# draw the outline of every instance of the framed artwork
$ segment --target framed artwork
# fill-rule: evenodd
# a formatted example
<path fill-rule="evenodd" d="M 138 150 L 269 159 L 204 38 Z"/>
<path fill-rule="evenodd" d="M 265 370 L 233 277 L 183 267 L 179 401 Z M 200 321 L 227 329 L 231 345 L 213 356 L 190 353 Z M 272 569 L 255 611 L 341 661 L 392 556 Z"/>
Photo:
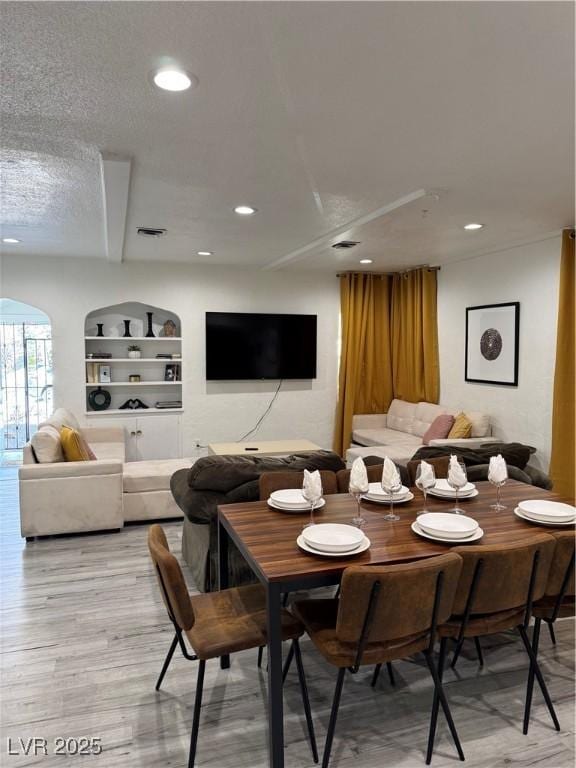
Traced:
<path fill-rule="evenodd" d="M 506 303 L 471 307 L 466 308 L 466 330 L 465 381 L 512 386 L 518 386 L 519 334 L 519 322 L 520 306 L 519 302 Z"/>
<path fill-rule="evenodd" d="M 165 366 L 165 371 L 164 380 L 168 382 L 180 381 L 180 364 L 169 364 Z"/>

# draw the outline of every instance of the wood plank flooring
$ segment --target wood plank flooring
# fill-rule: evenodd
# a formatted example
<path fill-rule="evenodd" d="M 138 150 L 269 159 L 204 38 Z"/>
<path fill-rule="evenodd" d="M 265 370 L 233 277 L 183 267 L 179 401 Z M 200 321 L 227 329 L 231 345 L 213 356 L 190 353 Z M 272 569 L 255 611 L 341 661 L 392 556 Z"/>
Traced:
<path fill-rule="evenodd" d="M 20 539 L 18 527 L 17 480 L 15 467 L 0 468 L 1 704 L 0 765 L 8 768 L 30 766 L 69 768 L 86 765 L 102 768 L 179 768 L 186 765 L 196 666 L 176 655 L 160 693 L 153 688 L 171 637 L 147 554 L 145 526 L 128 527 L 120 533 L 50 539 L 27 544 Z M 455 673 L 448 671 L 445 684 L 470 768 L 521 767 L 571 768 L 574 764 L 574 626 L 568 619 L 557 624 L 558 645 L 553 647 L 544 629 L 541 644 L 542 664 L 562 726 L 561 734 L 554 731 L 537 688 L 529 736 L 522 736 L 521 727 L 527 663 L 517 638 L 507 634 L 483 642 L 486 667 L 478 668 L 472 645 L 465 650 Z M 331 764 L 332 768 L 419 768 L 423 767 L 432 687 L 422 661 L 395 663 L 397 684 L 394 690 L 383 673 L 376 691 L 369 686 L 371 669 L 346 678 Z M 230 671 L 221 671 L 216 661 L 208 664 L 197 760 L 199 768 L 258 768 L 267 766 L 265 714 L 266 674 L 257 668 L 255 651 L 235 655 Z M 335 676 L 308 641 L 302 642 L 317 736 L 323 745 Z M 312 765 L 306 737 L 295 670 L 291 671 L 285 689 L 286 768 L 301 768 Z M 52 754 L 54 737 L 100 736 L 104 749 L 100 756 L 59 756 Z M 442 718 L 432 766 L 442 768 L 459 764 Z M 48 739 L 48 756 L 7 755 L 7 738 L 14 744 L 34 736 Z M 181 522 L 165 525 L 171 546 L 179 554 Z"/>

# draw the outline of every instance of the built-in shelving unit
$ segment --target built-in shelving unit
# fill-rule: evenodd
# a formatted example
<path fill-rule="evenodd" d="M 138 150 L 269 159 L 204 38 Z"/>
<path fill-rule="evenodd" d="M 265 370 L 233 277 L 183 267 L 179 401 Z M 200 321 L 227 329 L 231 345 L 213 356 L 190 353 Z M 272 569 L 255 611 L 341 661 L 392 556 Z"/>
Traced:
<path fill-rule="evenodd" d="M 173 312 L 137 302 L 129 302 L 95 310 L 86 317 L 84 332 L 86 380 L 86 414 L 90 416 L 130 415 L 135 413 L 139 416 L 155 413 L 182 413 L 182 343 L 180 318 Z M 110 406 L 104 410 L 96 410 L 90 406 L 89 394 L 99 389 L 108 391 L 110 395 Z M 140 399 L 148 408 L 129 409 L 120 408 L 126 401 Z M 133 345 L 140 346 L 141 358 L 128 357 L 128 347 Z M 168 408 L 156 408 L 157 402 L 175 401 L 179 405 Z M 102 381 L 102 366 L 109 367 L 110 380 Z M 165 326 L 168 320 L 177 335 L 168 335 Z M 152 313 L 152 336 L 149 335 L 149 313 Z M 126 328 L 125 321 L 129 321 L 130 336 L 125 336 Z M 129 376 L 140 376 L 140 381 L 130 381 Z M 157 358 L 157 354 L 175 356 Z M 169 374 L 177 378 L 166 379 Z"/>

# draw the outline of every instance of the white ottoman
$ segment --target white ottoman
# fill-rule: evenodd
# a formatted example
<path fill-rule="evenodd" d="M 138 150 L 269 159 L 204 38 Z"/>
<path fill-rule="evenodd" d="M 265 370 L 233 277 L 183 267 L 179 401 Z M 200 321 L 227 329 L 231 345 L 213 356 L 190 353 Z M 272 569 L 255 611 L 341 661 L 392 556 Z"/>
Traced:
<path fill-rule="evenodd" d="M 156 519 L 177 518 L 182 518 L 183 514 L 174 500 L 170 490 L 170 479 L 177 470 L 190 468 L 195 460 L 190 458 L 126 462 L 123 466 L 123 517 L 125 522 L 147 521 Z"/>

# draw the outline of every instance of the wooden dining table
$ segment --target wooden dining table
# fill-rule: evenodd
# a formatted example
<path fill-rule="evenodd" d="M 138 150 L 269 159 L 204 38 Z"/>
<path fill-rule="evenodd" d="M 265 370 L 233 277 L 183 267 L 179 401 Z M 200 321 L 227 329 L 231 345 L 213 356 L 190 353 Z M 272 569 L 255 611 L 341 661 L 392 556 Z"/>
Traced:
<path fill-rule="evenodd" d="M 414 488 L 415 498 L 408 502 L 393 505 L 400 519 L 394 522 L 382 519 L 389 506 L 366 501 L 362 503 L 362 512 L 366 522 L 363 529 L 371 544 L 367 551 L 353 556 L 329 557 L 307 553 L 298 547 L 296 540 L 309 518 L 309 513 L 286 513 L 270 508 L 265 501 L 225 505 L 218 508 L 218 533 L 220 590 L 228 587 L 228 544 L 231 539 L 244 557 L 267 592 L 269 761 L 271 768 L 284 768 L 281 618 L 281 601 L 283 593 L 338 584 L 344 569 L 351 565 L 381 565 L 412 561 L 445 553 L 453 546 L 462 545 L 440 543 L 417 535 L 410 527 L 423 507 L 423 495 Z M 530 499 L 566 500 L 560 495 L 510 479 L 501 490 L 501 501 L 507 508 L 499 511 L 490 508 L 496 501 L 496 489 L 487 482 L 475 483 L 479 493 L 475 498 L 460 498 L 460 507 L 478 522 L 485 535 L 474 544 L 488 544 L 506 541 L 518 541 L 538 533 L 555 531 L 563 528 L 529 523 L 519 518 L 513 513 L 519 501 Z M 356 501 L 348 494 L 325 495 L 325 505 L 313 514 L 317 523 L 350 523 L 356 512 Z M 428 495 L 428 511 L 450 511 L 454 506 L 454 500 L 436 498 Z"/>

